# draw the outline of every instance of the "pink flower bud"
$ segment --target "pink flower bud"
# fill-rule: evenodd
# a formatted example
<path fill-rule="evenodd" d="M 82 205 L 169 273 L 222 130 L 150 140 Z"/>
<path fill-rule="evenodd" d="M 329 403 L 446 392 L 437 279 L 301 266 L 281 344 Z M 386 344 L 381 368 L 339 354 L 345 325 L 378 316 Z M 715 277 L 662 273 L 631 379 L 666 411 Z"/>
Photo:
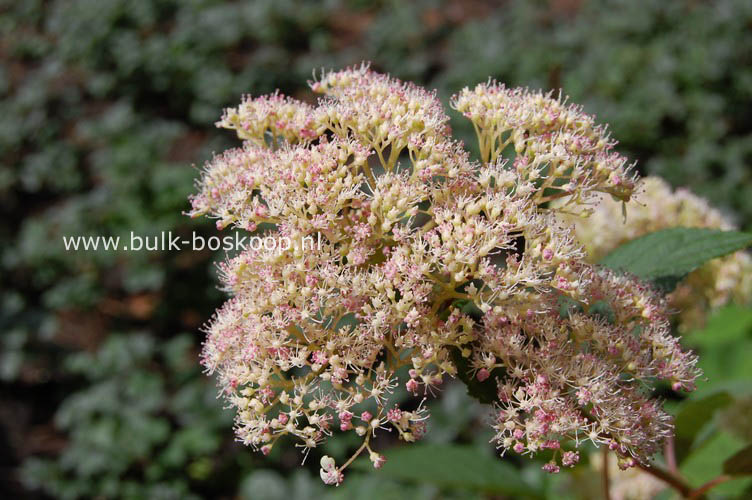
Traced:
<path fill-rule="evenodd" d="M 374 452 L 371 452 L 369 457 L 375 469 L 379 469 L 383 466 L 386 461 L 386 459 L 384 456 Z"/>
<path fill-rule="evenodd" d="M 565 451 L 562 457 L 562 464 L 568 467 L 572 467 L 578 463 L 580 458 L 578 452 L 569 451 Z"/>
<path fill-rule="evenodd" d="M 479 382 L 482 382 L 486 380 L 490 377 L 490 373 L 486 368 L 482 368 L 477 372 L 476 377 Z"/>
<path fill-rule="evenodd" d="M 406 387 L 407 391 L 415 395 L 417 395 L 419 384 L 416 380 L 412 379 L 411 379 L 406 383 Z"/>
<path fill-rule="evenodd" d="M 560 467 L 554 462 L 552 461 L 547 463 L 541 468 L 545 471 L 549 473 L 557 473 L 560 471 Z"/>

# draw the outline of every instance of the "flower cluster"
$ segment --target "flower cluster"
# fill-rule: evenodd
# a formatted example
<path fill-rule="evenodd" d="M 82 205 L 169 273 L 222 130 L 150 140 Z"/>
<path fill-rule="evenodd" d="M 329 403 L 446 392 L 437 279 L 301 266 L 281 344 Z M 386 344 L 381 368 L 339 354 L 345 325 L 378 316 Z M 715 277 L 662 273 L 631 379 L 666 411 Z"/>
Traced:
<path fill-rule="evenodd" d="M 717 210 L 708 205 L 706 201 L 685 189 L 674 190 L 664 181 L 657 177 L 647 177 L 640 181 L 636 196 L 626 206 L 606 196 L 601 197 L 588 219 L 570 215 L 561 215 L 564 219 L 574 225 L 578 240 L 582 242 L 591 260 L 595 262 L 623 243 L 648 233 L 676 226 L 712 228 L 729 230 L 737 228 Z M 703 326 L 708 312 L 732 301 L 743 304 L 752 302 L 752 259 L 748 253 L 740 251 L 723 258 L 712 260 L 690 274 L 669 297 L 669 304 L 678 312 L 679 330 L 684 331 Z M 622 214 L 626 207 L 626 217 Z"/>
<path fill-rule="evenodd" d="M 274 94 L 254 99 L 246 95 L 239 107 L 227 109 L 218 125 L 224 128 L 235 130 L 239 138 L 252 142 L 257 145 L 264 146 L 267 139 L 274 141 L 280 138 L 289 143 L 295 143 L 305 139 L 311 139 L 317 135 L 312 127 L 314 123 L 311 117 L 312 107 L 275 92 Z"/>
<path fill-rule="evenodd" d="M 578 445 L 588 440 L 611 447 L 627 463 L 648 458 L 671 429 L 669 418 L 643 389 L 656 379 L 668 380 L 677 389 L 692 389 L 696 377 L 695 358 L 683 350 L 669 331 L 665 302 L 644 284 L 591 266 L 570 227 L 561 224 L 547 202 L 558 197 L 569 207 L 582 206 L 595 190 L 628 200 L 634 180 L 602 129 L 580 110 L 540 94 L 489 85 L 463 92 L 452 100 L 477 126 L 485 159 L 472 163 L 462 144 L 452 140 L 447 117 L 435 94 L 361 66 L 323 75 L 311 88 L 325 94 L 316 108 L 276 95 L 245 100 L 238 109 L 228 111 L 219 125 L 236 130 L 244 145 L 217 156 L 206 165 L 192 201 L 192 214 L 216 217 L 218 226 L 288 237 L 295 244 L 287 253 L 252 248 L 219 265 L 230 298 L 209 322 L 202 357 L 206 369 L 217 374 L 224 397 L 237 410 L 236 431 L 239 440 L 267 454 L 282 438 L 293 438 L 305 455 L 334 432 L 355 432 L 363 441 L 357 452 L 340 467 L 329 457 L 321 458 L 321 477 L 327 484 L 340 484 L 345 468 L 364 451 L 377 469 L 386 459 L 371 448 L 374 437 L 387 431 L 410 443 L 425 434 L 428 414 L 421 402 L 397 403 L 393 394 L 398 385 L 420 399 L 436 393 L 447 376 L 473 377 L 496 393 L 496 442 L 500 449 L 526 454 L 553 448 L 555 459 L 545 467 L 551 472 L 579 461 Z M 314 233 L 323 243 L 314 251 L 306 251 L 298 242 Z M 507 140 L 513 142 L 517 158 L 508 166 L 501 153 Z"/>
<path fill-rule="evenodd" d="M 621 200 L 629 200 L 635 184 L 635 176 L 630 171 L 627 159 L 612 150 L 616 144 L 609 136 L 605 127 L 596 124 L 593 116 L 585 114 L 580 106 L 566 104 L 565 100 L 552 98 L 551 93 L 545 94 L 520 88 L 510 89 L 493 81 L 483 84 L 479 84 L 472 90 L 465 88 L 452 99 L 452 106 L 472 122 L 478 138 L 481 155 L 484 162 L 495 162 L 509 145 L 513 146 L 516 156 L 513 167 L 522 178 L 533 183 L 538 190 L 534 197 L 539 203 L 564 197 L 567 205 L 577 206 L 586 203 L 593 192 L 608 193 Z"/>

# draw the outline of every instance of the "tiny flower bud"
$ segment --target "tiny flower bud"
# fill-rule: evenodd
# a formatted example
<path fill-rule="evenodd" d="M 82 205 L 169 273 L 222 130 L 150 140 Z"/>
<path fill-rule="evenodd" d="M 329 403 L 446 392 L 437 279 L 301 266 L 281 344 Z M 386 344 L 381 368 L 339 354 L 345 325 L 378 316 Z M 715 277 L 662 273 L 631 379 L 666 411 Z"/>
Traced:
<path fill-rule="evenodd" d="M 490 373 L 486 368 L 482 368 L 477 372 L 476 377 L 479 382 L 482 382 L 486 380 L 490 377 Z"/>

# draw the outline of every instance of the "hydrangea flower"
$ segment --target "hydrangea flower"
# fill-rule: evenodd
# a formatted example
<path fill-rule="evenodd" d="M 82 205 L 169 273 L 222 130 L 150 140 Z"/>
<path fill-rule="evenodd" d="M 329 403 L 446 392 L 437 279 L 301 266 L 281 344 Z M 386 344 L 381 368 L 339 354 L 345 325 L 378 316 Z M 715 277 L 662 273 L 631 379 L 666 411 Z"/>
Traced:
<path fill-rule="evenodd" d="M 235 431 L 239 440 L 265 453 L 290 437 L 306 454 L 335 432 L 355 432 L 363 442 L 354 455 L 339 467 L 330 456 L 321 459 L 321 477 L 326 484 L 340 484 L 344 469 L 363 451 L 379 469 L 387 458 L 371 449 L 372 440 L 387 431 L 410 443 L 426 433 L 428 414 L 423 404 L 400 406 L 391 396 L 398 385 L 422 399 L 434 395 L 448 377 L 474 377 L 496 393 L 494 440 L 500 450 L 530 455 L 545 449 L 554 450 L 554 458 L 544 469 L 553 472 L 578 462 L 577 447 L 588 440 L 612 448 L 626 465 L 649 458 L 671 432 L 670 418 L 645 390 L 657 379 L 668 380 L 676 390 L 693 388 L 697 374 L 694 355 L 684 351 L 670 332 L 666 304 L 647 284 L 590 265 L 573 229 L 556 218 L 559 211 L 585 210 L 598 192 L 629 201 L 636 181 L 628 162 L 612 150 L 616 142 L 580 108 L 552 96 L 488 82 L 454 96 L 451 104 L 472 121 L 478 135 L 482 161 L 472 161 L 461 143 L 452 139 L 448 118 L 435 93 L 372 71 L 364 65 L 322 75 L 311 87 L 324 96 L 315 107 L 278 95 L 245 99 L 238 108 L 227 110 L 218 125 L 235 130 L 244 144 L 211 159 L 200 176 L 191 214 L 215 217 L 219 228 L 231 226 L 293 241 L 289 251 L 252 248 L 220 265 L 223 282 L 231 296 L 208 324 L 202 359 L 207 371 L 216 374 L 225 399 L 236 409 Z M 313 250 L 305 249 L 304 238 L 314 235 L 321 245 Z M 507 145 L 515 159 L 506 161 Z"/>

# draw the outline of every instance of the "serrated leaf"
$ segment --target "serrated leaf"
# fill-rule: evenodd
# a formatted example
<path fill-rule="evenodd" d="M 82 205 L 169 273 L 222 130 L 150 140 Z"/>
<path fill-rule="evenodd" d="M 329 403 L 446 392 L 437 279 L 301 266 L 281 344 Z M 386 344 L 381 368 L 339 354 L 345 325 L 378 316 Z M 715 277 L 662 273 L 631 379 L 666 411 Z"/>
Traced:
<path fill-rule="evenodd" d="M 748 445 L 748 446 L 739 451 L 723 462 L 723 472 L 730 475 L 752 475 L 752 445 Z"/>
<path fill-rule="evenodd" d="M 601 260 L 601 264 L 612 269 L 626 271 L 644 279 L 655 281 L 662 289 L 669 291 L 675 287 L 679 280 L 708 261 L 734 252 L 752 245 L 752 234 L 734 231 L 726 231 L 704 228 L 693 228 L 677 227 L 651 233 L 631 241 L 617 248 Z"/>
<path fill-rule="evenodd" d="M 521 479 L 518 471 L 498 458 L 471 446 L 428 444 L 414 444 L 390 450 L 386 454 L 387 461 L 378 473 L 391 478 L 410 481 L 428 482 L 440 487 L 462 488 L 489 494 L 502 494 L 517 497 L 539 497 L 541 493 Z M 371 468 L 369 463 L 365 460 L 358 463 L 358 468 Z"/>

